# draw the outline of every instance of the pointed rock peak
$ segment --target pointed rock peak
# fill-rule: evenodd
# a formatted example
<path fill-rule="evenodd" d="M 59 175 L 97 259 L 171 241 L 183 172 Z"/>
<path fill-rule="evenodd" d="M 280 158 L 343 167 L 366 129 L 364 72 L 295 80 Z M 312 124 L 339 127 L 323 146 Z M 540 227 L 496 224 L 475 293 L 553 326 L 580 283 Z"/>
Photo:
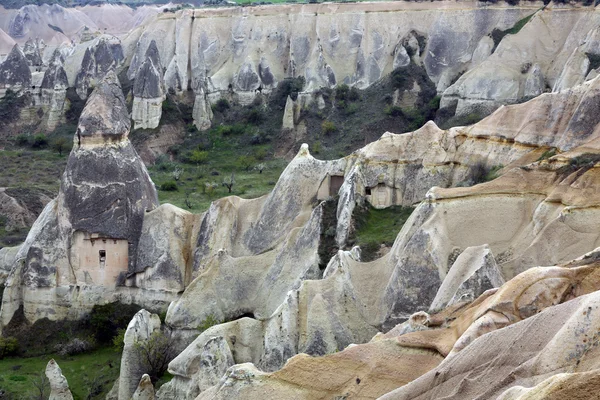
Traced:
<path fill-rule="evenodd" d="M 37 42 L 31 38 L 24 44 L 23 52 L 30 66 L 41 66 L 43 63 L 39 48 Z"/>
<path fill-rule="evenodd" d="M 160 65 L 160 56 L 158 48 L 156 43 L 155 40 L 152 40 L 146 51 L 145 55 L 146 59 L 148 59 L 152 60 L 155 65 Z"/>
<path fill-rule="evenodd" d="M 130 127 L 130 120 L 122 90 L 116 75 L 113 71 L 109 71 L 104 78 L 97 86 L 86 103 L 85 107 L 80 117 L 77 132 L 79 144 L 93 143 L 100 144 L 97 140 L 88 140 L 93 137 L 116 141 L 127 137 Z"/>
<path fill-rule="evenodd" d="M 23 52 L 19 46 L 15 44 L 5 60 L 0 66 L 0 85 L 17 86 L 15 85 L 29 86 L 31 79 L 31 74 L 27 60 Z"/>
<path fill-rule="evenodd" d="M 302 158 L 300 157 L 308 158 L 312 158 L 312 157 L 309 151 L 309 147 L 308 144 L 304 143 L 303 143 L 298 153 L 297 152 L 296 158 Z"/>
<path fill-rule="evenodd" d="M 62 375 L 62 371 L 59 366 L 52 358 L 48 363 L 45 372 L 47 378 L 50 385 L 51 390 L 49 398 L 59 400 L 73 400 L 73 397 L 69 389 L 68 383 L 66 378 Z"/>
<path fill-rule="evenodd" d="M 155 395 L 154 388 L 149 375 L 148 374 L 144 374 L 141 379 L 137 388 L 132 397 L 132 400 L 155 400 Z"/>

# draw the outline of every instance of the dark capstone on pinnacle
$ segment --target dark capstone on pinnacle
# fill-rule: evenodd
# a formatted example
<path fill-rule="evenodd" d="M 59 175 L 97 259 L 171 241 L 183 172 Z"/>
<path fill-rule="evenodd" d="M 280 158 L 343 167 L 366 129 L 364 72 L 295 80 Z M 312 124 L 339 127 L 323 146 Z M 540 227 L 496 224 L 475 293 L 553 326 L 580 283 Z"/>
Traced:
<path fill-rule="evenodd" d="M 26 59 L 19 46 L 15 44 L 5 61 L 0 66 L 0 85 L 7 85 L 11 86 L 20 85 L 24 87 L 29 87 L 31 84 L 31 73 Z"/>
<path fill-rule="evenodd" d="M 79 139 L 96 135 L 108 138 L 119 139 L 124 136 L 128 135 L 130 128 L 130 120 L 122 90 L 116 75 L 113 71 L 110 71 L 95 89 L 89 98 L 83 111 L 80 117 L 77 133 Z"/>

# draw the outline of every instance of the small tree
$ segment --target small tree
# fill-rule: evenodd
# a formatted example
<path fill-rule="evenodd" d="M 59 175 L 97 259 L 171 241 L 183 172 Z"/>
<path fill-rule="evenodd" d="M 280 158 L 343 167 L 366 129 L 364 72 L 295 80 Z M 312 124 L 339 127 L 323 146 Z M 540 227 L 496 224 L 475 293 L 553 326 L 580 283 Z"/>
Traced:
<path fill-rule="evenodd" d="M 13 337 L 0 337 L 0 360 L 8 356 L 15 355 L 17 352 L 19 347 L 18 340 Z"/>
<path fill-rule="evenodd" d="M 36 378 L 31 380 L 33 388 L 35 393 L 33 398 L 37 400 L 44 400 L 48 399 L 50 389 L 50 385 L 47 377 L 44 372 L 40 372 L 36 377 Z"/>
<path fill-rule="evenodd" d="M 234 173 L 232 172 L 231 176 L 229 179 L 229 180 L 224 179 L 222 183 L 223 186 L 227 187 L 228 191 L 228 193 L 232 193 L 232 189 L 235 183 Z"/>
<path fill-rule="evenodd" d="M 63 152 L 68 149 L 69 145 L 69 141 L 65 138 L 63 137 L 59 137 L 55 139 L 52 142 L 51 146 L 53 150 L 57 152 L 62 156 Z"/>
<path fill-rule="evenodd" d="M 208 160 L 208 152 L 196 149 L 191 152 L 189 156 L 189 161 L 192 163 L 199 165 L 207 162 Z"/>
<path fill-rule="evenodd" d="M 238 166 L 246 171 L 249 171 L 253 166 L 256 162 L 256 161 L 255 157 L 247 155 L 243 155 L 245 156 L 240 156 L 237 161 Z"/>
<path fill-rule="evenodd" d="M 40 134 L 34 136 L 32 143 L 32 147 L 35 148 L 41 148 L 45 147 L 48 143 L 48 141 L 46 135 L 40 133 Z"/>
<path fill-rule="evenodd" d="M 190 197 L 192 193 L 192 191 L 187 189 L 186 194 L 184 201 L 185 204 L 188 209 L 192 209 L 193 207 L 193 205 L 191 201 Z"/>
<path fill-rule="evenodd" d="M 321 127 L 323 134 L 328 135 L 326 134 L 332 133 L 336 131 L 336 127 L 334 123 L 331 121 L 326 120 L 325 122 L 324 120 L 321 126 Z"/>
<path fill-rule="evenodd" d="M 167 370 L 168 365 L 174 358 L 177 355 L 175 346 L 175 342 L 170 331 L 156 330 L 147 340 L 136 342 L 134 345 L 135 351 L 139 356 L 143 367 L 150 377 L 154 385 Z"/>
<path fill-rule="evenodd" d="M 266 165 L 263 163 L 261 163 L 257 165 L 254 168 L 254 169 L 259 171 L 259 174 L 262 174 L 263 170 L 266 169 Z"/>

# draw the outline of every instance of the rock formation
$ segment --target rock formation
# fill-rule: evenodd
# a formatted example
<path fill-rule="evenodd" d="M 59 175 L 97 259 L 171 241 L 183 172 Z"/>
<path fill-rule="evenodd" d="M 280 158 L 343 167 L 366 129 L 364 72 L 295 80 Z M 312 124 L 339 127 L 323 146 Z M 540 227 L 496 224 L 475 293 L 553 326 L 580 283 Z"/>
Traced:
<path fill-rule="evenodd" d="M 154 388 L 151 381 L 149 375 L 145 374 L 142 377 L 136 390 L 131 398 L 133 400 L 154 400 L 155 398 Z"/>
<path fill-rule="evenodd" d="M 31 74 L 27 60 L 19 46 L 15 44 L 5 60 L 0 65 L 0 90 L 2 90 L 2 96 L 7 88 L 15 91 L 19 91 L 30 87 L 31 83 Z"/>
<path fill-rule="evenodd" d="M 145 310 L 140 310 L 134 317 L 127 327 L 124 338 L 124 347 L 121 359 L 121 363 L 118 390 L 118 399 L 131 399 L 135 392 L 140 399 L 149 397 L 142 397 L 143 395 L 148 396 L 151 388 L 152 397 L 154 391 L 151 382 L 145 382 L 144 377 L 147 371 L 144 370 L 143 355 L 138 349 L 139 344 L 150 339 L 155 332 L 160 331 L 161 322 L 157 314 L 152 314 Z"/>
<path fill-rule="evenodd" d="M 48 67 L 45 71 L 41 85 L 41 103 L 46 106 L 47 121 L 46 125 L 49 130 L 52 130 L 63 120 L 66 96 L 66 91 L 69 85 L 66 73 L 63 67 L 63 61 L 60 53 L 57 49 L 53 54 Z"/>
<path fill-rule="evenodd" d="M 148 129 L 156 128 L 159 124 L 162 112 L 162 103 L 165 99 L 164 85 L 163 78 L 164 73 L 157 47 L 155 41 L 152 41 L 146 52 L 146 59 L 139 68 L 135 76 L 135 80 L 133 90 L 134 99 L 133 101 L 132 118 L 134 122 L 134 127 Z"/>
<path fill-rule="evenodd" d="M 53 358 L 48 363 L 45 372 L 47 378 L 49 382 L 51 391 L 49 396 L 49 400 L 73 400 L 73 397 L 69 389 L 68 383 L 66 378 L 62 375 L 62 371 Z"/>
<path fill-rule="evenodd" d="M 594 264 L 573 268 L 533 268 L 565 262 L 595 248 L 598 238 L 596 231 L 595 157 L 585 152 L 595 152 L 597 114 L 584 111 L 596 101 L 598 80 L 594 80 L 571 91 L 544 95 L 525 104 L 503 108 L 475 126 L 441 131 L 431 123 L 414 133 L 399 135 L 388 134 L 345 159 L 321 164 L 327 175 L 306 174 L 303 179 L 314 179 L 321 184 L 302 183 L 299 187 L 314 187 L 312 196 L 325 197 L 336 192 L 353 194 L 354 200 L 340 200 L 339 216 L 355 201 L 378 202 L 374 188 L 383 183 L 386 204 L 410 204 L 426 197 L 405 224 L 389 254 L 371 263 L 360 263 L 360 257 L 340 250 L 320 279 L 303 278 L 298 288 L 294 283 L 274 311 L 266 301 L 255 303 L 239 295 L 241 287 L 255 287 L 256 271 L 240 265 L 270 265 L 260 255 L 252 256 L 235 237 L 224 240 L 217 227 L 235 226 L 236 222 L 225 218 L 225 198 L 213 205 L 204 217 L 196 251 L 194 269 L 203 271 L 187 288 L 181 298 L 170 306 L 166 321 L 179 329 L 193 329 L 210 316 L 226 320 L 251 311 L 253 317 L 236 320 L 207 330 L 169 365 L 174 379 L 157 393 L 159 398 L 209 398 L 252 397 L 254 393 L 272 393 L 273 398 L 290 397 L 318 398 L 353 393 L 371 393 L 366 397 L 376 397 L 415 379 L 451 353 L 458 353 L 492 326 L 497 328 L 515 323 L 569 298 L 565 291 L 573 290 L 577 297 L 590 292 L 595 284 Z M 214 337 L 222 337 L 237 366 L 227 370 L 225 377 L 211 388 L 203 390 L 201 382 L 215 371 L 197 366 Z M 435 184 L 452 185 L 469 178 L 471 167 L 479 162 L 507 165 L 504 174 L 494 181 L 471 187 L 425 189 Z M 378 376 L 390 376 L 368 366 L 352 379 L 342 372 L 355 370 L 356 357 L 365 360 L 380 351 L 400 357 L 393 365 L 397 378 L 382 381 Z M 291 354 L 305 352 L 311 355 L 329 354 L 355 343 L 365 343 L 379 330 L 388 330 L 400 324 L 389 332 L 405 333 L 401 349 L 389 339 L 321 358 L 298 356 L 284 364 Z M 281 177 L 278 186 L 294 199 L 287 184 L 296 170 L 313 171 L 307 149 L 302 149 Z M 519 313 L 501 317 L 486 311 L 508 301 L 504 296 L 515 296 L 515 286 L 530 287 L 532 292 L 520 298 Z M 446 330 L 435 328 L 462 312 L 468 323 L 458 318 L 444 338 L 435 335 Z M 549 145 L 565 152 L 547 160 L 536 161 Z M 464 303 L 484 293 L 471 307 L 477 307 L 487 297 L 481 312 L 464 311 Z M 443 308 L 441 315 L 414 314 L 409 326 L 401 323 L 417 311 Z M 397 368 L 407 356 L 412 357 L 410 372 Z M 278 187 L 264 201 L 263 210 L 277 197 Z M 484 292 L 512 278 L 505 290 Z M 209 249 L 223 248 L 204 265 Z M 237 225 L 237 236 L 249 237 L 245 227 Z M 240 210 L 244 202 L 237 200 L 226 207 Z M 345 177 L 342 186 L 335 185 L 336 173 Z M 423 334 L 408 336 L 408 332 L 426 329 Z M 204 305 L 195 309 L 191 299 Z M 260 299 L 260 288 L 251 294 Z M 278 215 L 272 207 L 268 215 Z M 251 224 L 256 230 L 261 222 Z"/>
<path fill-rule="evenodd" d="M 98 38 L 88 47 L 86 47 L 81 62 L 80 67 L 75 78 L 74 85 L 80 98 L 85 99 L 88 94 L 88 89 L 93 88 L 95 84 L 101 81 L 109 71 L 115 71 L 120 66 L 124 59 L 123 51 L 119 40 L 115 37 L 104 35 Z"/>
<path fill-rule="evenodd" d="M 147 77 L 159 75 L 166 89 L 179 96 L 191 89 L 195 94 L 194 122 L 200 130 L 208 129 L 212 118 L 210 104 L 227 93 L 241 104 L 249 104 L 258 93 L 269 93 L 286 78 L 304 76 L 308 93 L 343 83 L 366 89 L 395 69 L 414 66 L 423 69 L 441 97 L 439 123 L 454 117 L 453 122 L 485 116 L 502 105 L 522 102 L 549 90 L 558 91 L 576 86 L 594 77 L 600 52 L 596 14 L 587 6 L 577 5 L 524 3 L 500 7 L 489 7 L 483 3 L 464 1 L 459 4 L 445 1 L 433 3 L 382 2 L 377 4 L 283 5 L 268 7 L 204 9 L 161 12 L 155 7 L 144 6 L 134 10 L 113 5 L 87 6 L 75 11 L 57 6 L 28 6 L 0 14 L 0 27 L 22 43 L 28 38 L 40 38 L 52 48 L 73 40 L 74 44 L 65 64 L 70 86 L 75 87 L 81 99 L 111 69 L 126 69 L 129 80 L 135 80 L 153 41 L 162 66 L 159 71 L 146 66 L 137 87 L 142 88 Z M 134 117 L 137 127 L 144 120 L 155 122 L 158 117 L 159 98 L 163 96 L 153 84 L 152 98 L 137 95 Z M 422 87 L 415 85 L 394 95 L 394 104 L 407 107 L 412 105 Z M 112 34 L 124 34 L 121 40 Z"/>
<path fill-rule="evenodd" d="M 98 86 L 88 100 L 80 118 L 73 149 L 69 157 L 58 196 L 45 207 L 16 256 L 3 301 L 2 321 L 7 324 L 16 309 L 23 304 L 26 317 L 32 321 L 45 316 L 52 319 L 77 318 L 96 303 L 97 296 L 108 300 L 112 296 L 117 296 L 117 287 L 125 285 L 127 274 L 135 271 L 137 249 L 145 213 L 159 206 L 156 191 L 147 171 L 128 139 L 129 119 L 122 92 L 115 75 L 111 71 Z M 78 295 L 81 287 L 96 295 Z"/>

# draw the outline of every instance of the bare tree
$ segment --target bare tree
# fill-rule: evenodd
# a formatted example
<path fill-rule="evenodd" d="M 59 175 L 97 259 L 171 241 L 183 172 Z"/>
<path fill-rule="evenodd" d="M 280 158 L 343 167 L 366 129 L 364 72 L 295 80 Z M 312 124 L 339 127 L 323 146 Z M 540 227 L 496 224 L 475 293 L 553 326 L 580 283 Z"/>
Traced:
<path fill-rule="evenodd" d="M 190 197 L 193 192 L 191 190 L 187 190 L 186 192 L 186 196 L 184 200 L 184 202 L 188 209 L 192 209 L 193 205 L 191 201 Z"/>
<path fill-rule="evenodd" d="M 106 376 L 104 372 L 104 367 L 91 376 L 87 374 L 84 377 L 84 382 L 87 389 L 87 393 L 86 400 L 91 400 L 101 394 L 104 388 L 104 383 Z"/>
<path fill-rule="evenodd" d="M 38 400 L 44 400 L 48 399 L 49 394 L 50 386 L 48 379 L 44 372 L 41 372 L 36 378 L 32 380 L 32 385 L 35 389 L 35 393 L 31 398 Z"/>
<path fill-rule="evenodd" d="M 228 193 L 232 193 L 232 189 L 235 183 L 234 173 L 232 172 L 231 176 L 229 180 L 224 179 L 222 185 L 228 188 Z"/>
<path fill-rule="evenodd" d="M 168 364 L 176 357 L 175 341 L 170 331 L 164 330 L 157 330 L 146 340 L 135 343 L 135 348 L 143 364 L 143 368 L 150 377 L 154 385 L 167 370 Z"/>

